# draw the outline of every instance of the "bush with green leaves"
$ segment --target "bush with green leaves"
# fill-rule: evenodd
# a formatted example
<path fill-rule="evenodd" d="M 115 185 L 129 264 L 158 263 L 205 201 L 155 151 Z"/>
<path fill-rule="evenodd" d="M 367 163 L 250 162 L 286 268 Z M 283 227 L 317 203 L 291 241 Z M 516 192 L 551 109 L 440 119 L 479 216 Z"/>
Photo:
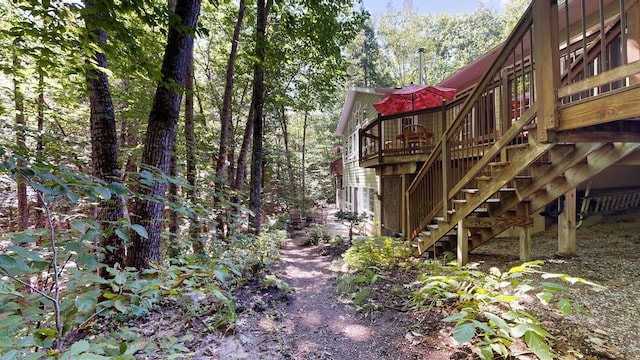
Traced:
<path fill-rule="evenodd" d="M 365 212 L 360 213 L 351 211 L 342 210 L 335 212 L 334 216 L 339 220 L 346 221 L 349 223 L 349 234 L 348 232 L 349 240 L 349 245 L 353 240 L 353 228 L 358 225 L 365 221 L 369 218 L 369 215 Z"/>
<path fill-rule="evenodd" d="M 256 274 L 259 270 L 267 268 L 280 260 L 280 250 L 285 246 L 287 239 L 287 232 L 284 230 L 270 230 L 262 232 L 258 237 L 252 235 L 241 233 L 237 233 L 226 242 L 218 242 L 214 244 L 214 248 L 218 257 L 229 263 L 233 263 L 240 271 L 244 278 L 248 278 Z"/>
<path fill-rule="evenodd" d="M 357 270 L 363 270 L 371 266 L 375 266 L 383 268 L 391 268 L 400 264 L 406 259 L 413 254 L 413 250 L 408 242 L 399 241 L 389 237 L 369 237 L 355 241 L 353 244 L 343 255 L 344 261 L 350 269 Z"/>
<path fill-rule="evenodd" d="M 525 309 L 524 299 L 537 299 L 544 307 L 554 303 L 561 314 L 567 316 L 574 310 L 587 314 L 579 305 L 567 298 L 554 299 L 555 293 L 567 289 L 563 284 L 552 281 L 543 281 L 536 285 L 527 275 L 536 274 L 545 279 L 556 279 L 569 284 L 579 283 L 594 286 L 599 286 L 583 279 L 563 274 L 546 273 L 538 270 L 543 263 L 539 261 L 525 263 L 502 273 L 496 268 L 492 268 L 488 274 L 477 269 L 477 264 L 469 264 L 460 269 L 454 264 L 444 267 L 439 276 L 424 274 L 419 277 L 421 288 L 413 293 L 413 299 L 415 306 L 420 309 L 448 308 L 456 313 L 442 320 L 456 324 L 453 334 L 454 339 L 461 344 L 469 342 L 476 346 L 482 359 L 492 359 L 496 354 L 505 359 L 510 353 L 509 347 L 518 339 L 522 339 L 532 352 L 540 359 L 553 359 L 554 355 L 550 343 L 553 336 L 543 328 L 542 322 Z"/>
<path fill-rule="evenodd" d="M 315 246 L 323 242 L 328 243 L 330 239 L 330 235 L 324 226 L 319 224 L 316 224 L 308 230 L 305 237 L 301 242 L 301 246 Z"/>
<path fill-rule="evenodd" d="M 371 298 L 371 286 L 375 284 L 379 281 L 385 279 L 385 276 L 381 274 L 382 269 L 374 266 L 372 266 L 357 272 L 343 275 L 338 280 L 335 291 L 339 294 L 347 295 L 354 306 L 357 312 L 361 312 L 369 310 L 376 310 L 380 307 Z"/>
<path fill-rule="evenodd" d="M 106 184 L 97 179 L 77 173 L 65 167 L 41 163 L 31 164 L 25 159 L 26 167 L 19 167 L 14 155 L 0 161 L 0 171 L 24 179 L 37 195 L 44 215 L 44 226 L 11 233 L 4 233 L 0 239 L 1 250 L 0 259 L 0 358 L 51 359 L 133 359 L 138 352 L 176 354 L 182 351 L 181 339 L 164 339 L 160 342 L 140 338 L 142 331 L 131 325 L 136 318 L 144 317 L 162 301 L 183 303 L 184 297 L 196 293 L 208 297 L 212 315 L 202 321 L 212 330 L 220 326 L 232 327 L 236 319 L 234 302 L 229 289 L 241 273 L 240 268 L 222 258 L 210 259 L 205 263 L 191 263 L 178 259 L 161 264 L 151 264 L 148 269 L 141 271 L 120 266 L 108 267 L 100 263 L 103 249 L 95 245 L 99 237 L 113 233 L 126 242 L 131 231 L 146 237 L 145 229 L 122 218 L 103 228 L 91 218 L 91 207 L 100 200 L 108 199 L 116 193 L 131 197 L 129 190 L 123 185 Z M 97 268 L 104 268 L 105 277 L 97 276 Z"/>

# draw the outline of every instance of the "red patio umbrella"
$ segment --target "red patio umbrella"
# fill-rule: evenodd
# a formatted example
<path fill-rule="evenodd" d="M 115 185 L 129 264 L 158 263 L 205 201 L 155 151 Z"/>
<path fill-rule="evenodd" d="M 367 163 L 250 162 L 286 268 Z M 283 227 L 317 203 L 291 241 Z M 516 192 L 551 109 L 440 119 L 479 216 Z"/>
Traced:
<path fill-rule="evenodd" d="M 373 104 L 374 108 L 382 115 L 386 115 L 411 111 L 442 105 L 443 100 L 449 101 L 453 99 L 456 93 L 456 89 L 434 86 L 430 86 L 418 84 L 411 84 L 395 91 Z"/>

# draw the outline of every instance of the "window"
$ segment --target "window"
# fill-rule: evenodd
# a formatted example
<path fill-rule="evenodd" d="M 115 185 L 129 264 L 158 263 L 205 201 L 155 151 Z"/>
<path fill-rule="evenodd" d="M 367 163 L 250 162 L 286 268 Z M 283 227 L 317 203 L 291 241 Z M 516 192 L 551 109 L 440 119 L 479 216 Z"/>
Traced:
<path fill-rule="evenodd" d="M 372 188 L 370 188 L 369 191 L 369 196 L 368 200 L 369 208 L 369 212 L 373 214 L 375 211 L 375 190 Z"/>
<path fill-rule="evenodd" d="M 369 213 L 369 215 L 373 215 L 375 211 L 375 189 L 371 188 L 364 188 L 362 192 L 362 196 L 361 200 L 362 206 L 362 210 Z"/>

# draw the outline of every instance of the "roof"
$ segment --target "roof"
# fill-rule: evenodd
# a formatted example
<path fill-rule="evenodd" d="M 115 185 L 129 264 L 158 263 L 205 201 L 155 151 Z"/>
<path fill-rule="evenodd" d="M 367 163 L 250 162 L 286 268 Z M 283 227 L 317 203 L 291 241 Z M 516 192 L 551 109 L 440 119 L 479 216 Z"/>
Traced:
<path fill-rule="evenodd" d="M 340 117 L 340 119 L 335 132 L 335 135 L 342 136 L 350 117 L 354 104 L 356 97 L 360 94 L 367 94 L 375 96 L 381 97 L 390 93 L 396 90 L 391 88 L 371 88 L 355 87 L 348 90 L 347 94 Z"/>
<path fill-rule="evenodd" d="M 492 64 L 500 51 L 504 45 L 502 42 L 501 44 L 479 57 L 448 77 L 438 84 L 438 86 L 457 89 L 459 94 L 464 94 L 467 90 L 475 85 L 486 72 L 487 70 Z"/>

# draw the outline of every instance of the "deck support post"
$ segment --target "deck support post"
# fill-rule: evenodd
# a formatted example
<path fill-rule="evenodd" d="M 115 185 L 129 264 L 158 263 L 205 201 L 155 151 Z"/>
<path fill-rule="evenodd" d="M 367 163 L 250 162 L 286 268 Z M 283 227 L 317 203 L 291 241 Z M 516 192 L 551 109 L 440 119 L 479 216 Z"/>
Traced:
<path fill-rule="evenodd" d="M 458 221 L 457 236 L 457 259 L 458 267 L 461 267 L 467 264 L 468 260 L 468 252 L 469 238 L 468 229 L 466 228 L 463 220 Z"/>
<path fill-rule="evenodd" d="M 519 240 L 520 260 L 524 262 L 532 260 L 532 249 L 531 230 L 531 226 L 519 226 Z M 529 203 L 523 202 L 518 205 L 516 209 L 516 213 L 518 217 L 529 217 Z"/>
<path fill-rule="evenodd" d="M 409 241 L 410 239 L 408 232 L 408 214 L 407 197 L 406 193 L 407 189 L 407 175 L 403 173 L 401 176 L 401 198 L 400 209 L 401 207 L 400 216 L 400 221 L 403 240 Z"/>
<path fill-rule="evenodd" d="M 537 108 L 538 122 L 537 136 L 540 143 L 548 143 L 548 130 L 555 129 L 558 124 L 558 118 L 556 104 L 556 89 L 560 87 L 559 52 L 558 13 L 556 1 L 533 1 L 533 12 L 537 15 L 533 17 L 533 31 L 534 43 L 533 54 L 536 71 L 534 76 L 535 100 Z M 545 17 L 541 14 L 550 14 Z"/>
<path fill-rule="evenodd" d="M 576 256 L 576 189 L 574 188 L 565 194 L 563 204 L 563 210 L 558 218 L 558 254 L 564 256 Z"/>
<path fill-rule="evenodd" d="M 640 59 L 640 4 L 636 3 L 627 12 L 627 26 L 628 30 L 627 45 L 627 59 L 622 59 L 628 64 Z M 636 76 L 631 76 L 630 81 L 631 85 L 638 83 L 640 79 Z"/>

